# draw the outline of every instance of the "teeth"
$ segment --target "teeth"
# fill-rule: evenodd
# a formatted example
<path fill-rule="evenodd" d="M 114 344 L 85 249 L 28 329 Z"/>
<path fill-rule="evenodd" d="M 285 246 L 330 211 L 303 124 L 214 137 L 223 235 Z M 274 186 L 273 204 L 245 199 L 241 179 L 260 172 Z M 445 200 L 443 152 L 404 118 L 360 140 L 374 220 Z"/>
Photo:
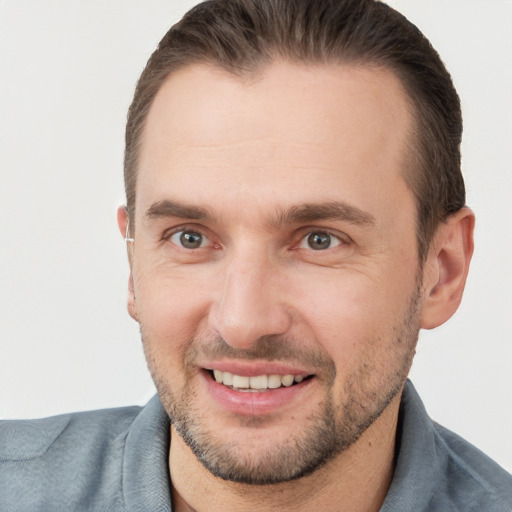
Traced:
<path fill-rule="evenodd" d="M 276 389 L 282 386 L 288 387 L 294 383 L 301 383 L 305 378 L 301 375 L 279 375 L 275 374 L 269 375 L 262 375 L 250 377 L 235 375 L 229 372 L 223 372 L 219 370 L 213 370 L 214 377 L 217 382 L 234 388 L 246 390 L 253 390 Z"/>
<path fill-rule="evenodd" d="M 240 388 L 249 388 L 250 378 L 246 376 L 243 376 L 233 375 L 233 387 Z"/>
<path fill-rule="evenodd" d="M 267 385 L 268 379 L 266 375 L 260 375 L 262 376 L 250 377 L 250 388 L 253 389 L 266 389 Z"/>
<path fill-rule="evenodd" d="M 292 385 L 294 380 L 294 376 L 292 375 L 286 375 L 281 378 L 281 380 L 282 384 L 287 387 L 291 386 Z"/>
<path fill-rule="evenodd" d="M 268 378 L 268 383 L 267 381 L 268 388 L 273 389 L 279 388 L 281 385 L 281 376 L 277 375 L 269 375 Z"/>

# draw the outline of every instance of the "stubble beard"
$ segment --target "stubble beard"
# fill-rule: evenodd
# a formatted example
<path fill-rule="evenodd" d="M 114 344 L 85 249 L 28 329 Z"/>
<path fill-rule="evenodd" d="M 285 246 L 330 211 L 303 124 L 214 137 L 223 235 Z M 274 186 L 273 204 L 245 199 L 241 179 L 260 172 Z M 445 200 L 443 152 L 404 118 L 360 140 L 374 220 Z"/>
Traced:
<path fill-rule="evenodd" d="M 309 475 L 355 443 L 360 437 L 375 421 L 403 388 L 414 356 L 419 330 L 421 280 L 419 280 L 408 309 L 401 322 L 395 326 L 396 335 L 393 345 L 396 349 L 395 366 L 384 375 L 375 376 L 375 367 L 363 362 L 359 367 L 344 383 L 345 402 L 337 406 L 332 390 L 336 374 L 334 362 L 323 354 L 302 355 L 300 360 L 314 360 L 316 364 L 328 378 L 324 380 L 325 397 L 315 413 L 309 416 L 303 430 L 280 443 L 265 447 L 249 449 L 235 440 L 223 438 L 223 433 L 207 427 L 198 403 L 194 386 L 188 385 L 193 377 L 192 362 L 196 356 L 196 346 L 205 342 L 191 341 L 183 359 L 183 367 L 187 377 L 181 391 L 173 390 L 165 378 L 166 372 L 158 369 L 158 363 L 151 352 L 149 343 L 141 329 L 148 366 L 155 382 L 160 398 L 173 426 L 198 459 L 213 475 L 228 481 L 256 485 L 264 485 L 288 482 Z M 260 339 L 250 351 L 235 350 L 222 340 L 215 340 L 213 352 L 244 360 L 261 358 L 270 360 L 283 359 L 296 352 L 293 341 L 271 336 Z M 258 428 L 259 420 L 245 421 L 244 428 Z"/>

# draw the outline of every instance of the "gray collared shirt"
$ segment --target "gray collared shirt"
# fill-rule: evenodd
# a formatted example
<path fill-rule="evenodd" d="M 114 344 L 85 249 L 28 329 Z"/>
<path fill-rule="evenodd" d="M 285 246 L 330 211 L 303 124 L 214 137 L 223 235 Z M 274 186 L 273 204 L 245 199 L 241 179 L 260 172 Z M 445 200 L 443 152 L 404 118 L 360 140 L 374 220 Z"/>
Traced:
<path fill-rule="evenodd" d="M 169 422 L 158 397 L 154 397 L 144 408 L 134 407 L 70 414 L 39 420 L 25 421 L 21 420 L 0 422 L 0 512 L 62 511 L 157 512 L 171 511 L 170 484 L 167 461 L 169 446 Z M 484 454 L 458 436 L 436 424 L 429 418 L 412 384 L 408 381 L 402 400 L 397 438 L 397 456 L 395 473 L 381 512 L 442 512 L 461 511 L 512 512 L 512 477 Z"/>

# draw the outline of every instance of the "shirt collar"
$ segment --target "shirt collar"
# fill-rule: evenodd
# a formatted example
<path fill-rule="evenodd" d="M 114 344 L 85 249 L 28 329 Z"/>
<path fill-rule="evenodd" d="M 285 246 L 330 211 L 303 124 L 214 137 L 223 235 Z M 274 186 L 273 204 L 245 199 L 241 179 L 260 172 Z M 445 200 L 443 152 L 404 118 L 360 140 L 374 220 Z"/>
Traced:
<path fill-rule="evenodd" d="M 143 408 L 130 427 L 126 441 L 123 469 L 122 483 L 126 512 L 164 512 L 171 511 L 171 486 L 168 465 L 170 430 L 170 424 L 166 413 L 157 395 L 155 395 L 147 405 Z"/>
<path fill-rule="evenodd" d="M 381 508 L 381 512 L 422 511 L 429 502 L 433 492 L 443 477 L 442 467 L 444 458 L 436 442 L 437 437 L 433 422 L 429 417 L 419 396 L 412 383 L 408 379 L 403 393 L 399 413 L 396 443 L 396 461 L 393 479 L 386 498 Z"/>

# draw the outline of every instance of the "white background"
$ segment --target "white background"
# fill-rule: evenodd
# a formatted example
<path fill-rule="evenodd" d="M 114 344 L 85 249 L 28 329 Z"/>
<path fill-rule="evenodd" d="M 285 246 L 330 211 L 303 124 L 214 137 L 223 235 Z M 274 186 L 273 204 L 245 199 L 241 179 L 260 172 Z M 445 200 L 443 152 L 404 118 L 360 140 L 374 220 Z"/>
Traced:
<path fill-rule="evenodd" d="M 0 417 L 38 417 L 74 410 L 145 403 L 154 392 L 143 358 L 137 326 L 125 311 L 127 268 L 124 243 L 118 233 L 115 218 L 116 207 L 124 201 L 122 178 L 123 136 L 126 113 L 138 75 L 163 33 L 195 2 L 191 1 L 136 0 L 0 0 Z M 512 319 L 512 217 L 510 213 L 512 145 L 512 4 L 511 0 L 396 0 L 391 2 L 424 31 L 450 68 L 462 100 L 465 119 L 463 158 L 469 203 L 477 214 L 476 251 L 462 307 L 449 323 L 433 332 L 422 332 L 412 377 L 433 418 L 468 438 L 512 472 Z"/>

